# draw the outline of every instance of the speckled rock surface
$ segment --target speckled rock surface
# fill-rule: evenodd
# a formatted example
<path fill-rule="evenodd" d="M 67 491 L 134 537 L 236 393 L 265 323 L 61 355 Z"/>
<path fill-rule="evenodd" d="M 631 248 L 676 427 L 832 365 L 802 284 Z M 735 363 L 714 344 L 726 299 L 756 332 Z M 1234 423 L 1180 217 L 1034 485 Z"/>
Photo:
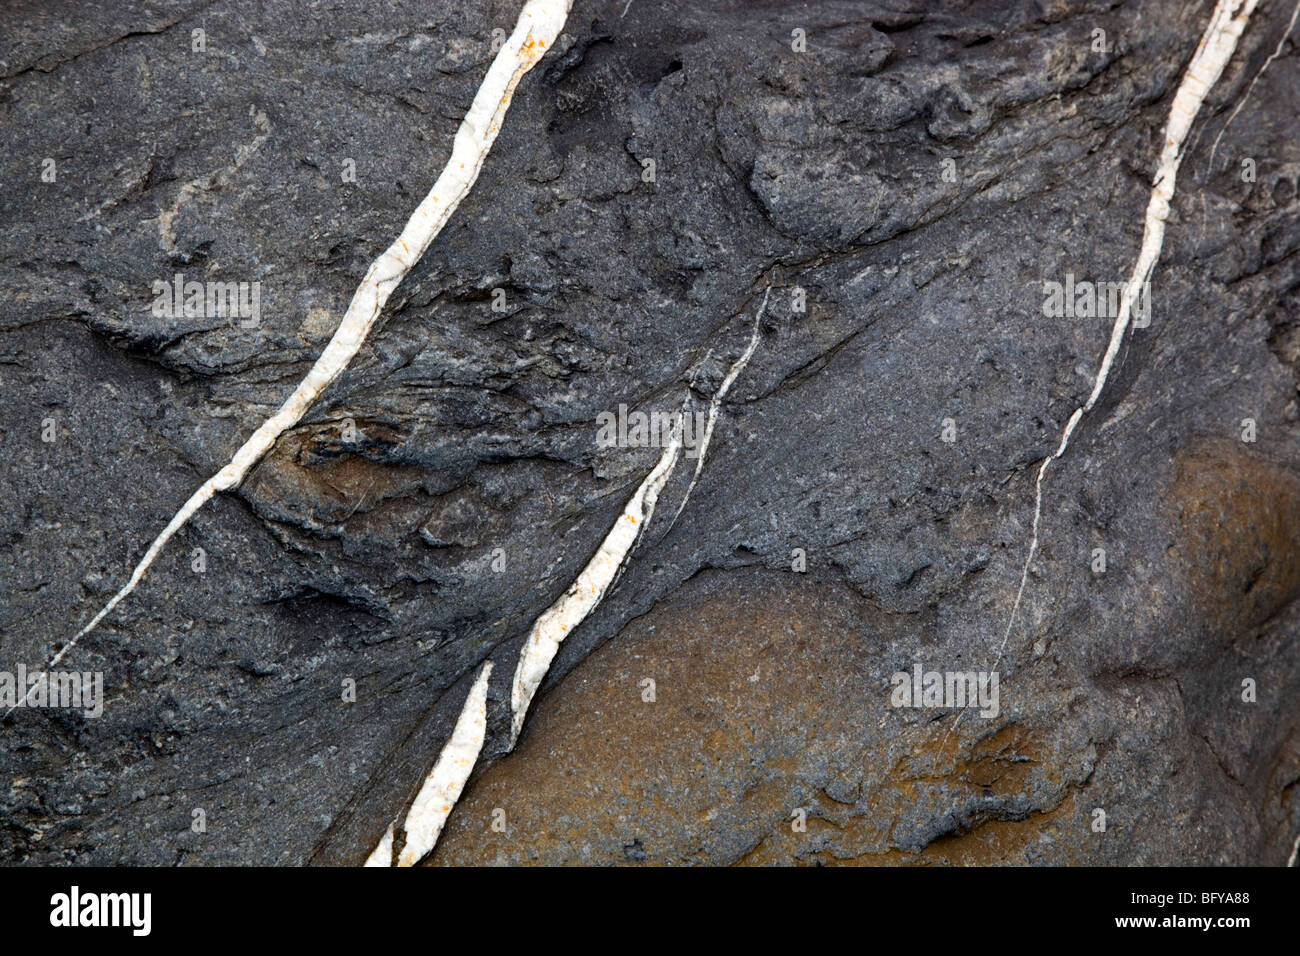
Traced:
<path fill-rule="evenodd" d="M 1291 40 L 1224 126 L 1286 30 L 1292 5 L 1264 1 L 1195 124 L 1151 292 L 1151 324 L 1130 337 L 1103 399 L 1048 477 L 1039 553 L 1001 664 L 999 716 L 890 706 L 893 672 L 984 669 L 996 661 L 1029 544 L 1036 467 L 1091 387 L 1112 321 L 1044 315 L 1044 281 L 1122 282 L 1132 267 L 1170 98 L 1211 11 L 1208 0 L 732 3 L 576 2 L 559 45 L 524 81 L 475 189 L 393 299 L 353 365 L 236 491 L 218 497 L 169 547 L 138 591 L 74 651 L 66 666 L 104 672 L 104 715 L 22 709 L 0 725 L 0 860 L 11 863 L 359 864 L 435 760 L 480 660 L 494 659 L 485 757 L 432 862 L 1286 863 L 1300 827 L 1300 409 L 1300 72 Z M 430 186 L 516 2 L 291 4 L 7 4 L 0 23 L 0 670 L 38 666 L 102 606 L 177 507 L 287 395 L 329 338 L 361 276 Z M 699 485 L 673 524 L 691 469 L 680 468 L 617 587 L 563 646 L 515 754 L 506 754 L 510 674 L 526 629 L 581 569 L 659 451 L 597 445 L 597 416 L 620 406 L 666 412 L 707 399 L 748 340 L 755 308 L 771 285 L 759 349 L 726 400 Z M 260 321 L 154 315 L 154 282 L 260 282 Z"/>

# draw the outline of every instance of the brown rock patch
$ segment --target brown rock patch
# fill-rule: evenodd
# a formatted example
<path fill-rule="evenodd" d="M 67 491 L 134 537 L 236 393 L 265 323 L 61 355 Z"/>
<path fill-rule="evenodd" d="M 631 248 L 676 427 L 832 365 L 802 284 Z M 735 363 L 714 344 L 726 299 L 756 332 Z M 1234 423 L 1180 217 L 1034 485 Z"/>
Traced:
<path fill-rule="evenodd" d="M 1041 780 L 1061 777 L 1027 728 L 1013 722 L 981 738 L 971 750 L 956 733 L 939 745 L 949 721 L 917 723 L 890 707 L 882 657 L 885 636 L 921 637 L 922 617 L 884 615 L 838 585 L 814 586 L 798 575 L 711 572 L 700 575 L 577 666 L 561 685 L 542 699 L 516 751 L 477 776 L 453 814 L 432 861 L 435 865 L 628 863 L 781 865 L 793 863 L 868 864 L 1020 861 L 1058 809 L 1017 822 L 977 819 L 969 832 L 934 843 L 919 854 L 890 850 L 890 831 L 905 808 L 944 813 L 953 791 L 1002 794 L 1022 790 L 1032 772 Z M 806 831 L 791 829 L 791 813 L 797 806 L 806 810 Z M 648 680 L 654 680 L 654 702 L 647 701 Z"/>
<path fill-rule="evenodd" d="M 1178 527 L 1173 546 L 1175 562 L 1186 578 L 1194 605 L 1215 625 L 1233 631 L 1260 625 L 1300 596 L 1300 477 L 1293 471 L 1273 463 L 1240 442 L 1219 440 L 1202 442 L 1180 453 L 1175 460 L 1175 476 L 1167 501 Z"/>

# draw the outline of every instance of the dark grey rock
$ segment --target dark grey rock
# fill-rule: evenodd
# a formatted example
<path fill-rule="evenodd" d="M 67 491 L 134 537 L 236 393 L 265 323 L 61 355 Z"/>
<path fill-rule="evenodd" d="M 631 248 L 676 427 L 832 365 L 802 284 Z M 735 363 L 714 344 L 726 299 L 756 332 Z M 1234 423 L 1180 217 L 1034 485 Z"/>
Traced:
<path fill-rule="evenodd" d="M 653 608 L 672 619 L 680 592 L 723 600 L 744 582 L 784 580 L 829 620 L 845 605 L 892 623 L 856 659 L 872 720 L 848 721 L 817 746 L 770 809 L 714 834 L 700 860 L 738 862 L 813 784 L 873 826 L 792 844 L 765 861 L 901 854 L 1010 822 L 1024 827 L 1073 802 L 1009 862 L 1285 863 L 1300 826 L 1299 684 L 1300 462 L 1300 154 L 1294 41 L 1263 75 L 1230 127 L 1224 124 L 1285 31 L 1290 9 L 1262 7 L 1196 122 L 1152 290 L 1152 326 L 1134 332 L 1102 401 L 1048 477 L 1039 556 L 1003 661 L 1001 718 L 966 717 L 944 744 L 977 762 L 1021 733 L 1034 741 L 1032 771 L 990 794 L 914 744 L 948 735 L 952 713 L 887 709 L 888 676 L 917 660 L 940 669 L 975 669 L 996 659 L 1028 547 L 1036 467 L 1091 387 L 1111 320 L 1044 318 L 1043 280 L 1124 281 L 1132 268 L 1170 99 L 1213 5 L 1207 0 L 711 4 L 577 1 L 559 48 L 525 78 L 475 189 L 396 295 L 355 362 L 236 492 L 218 497 L 173 541 L 137 592 L 71 654 L 66 666 L 105 673 L 105 714 L 17 711 L 0 728 L 0 860 L 36 863 L 360 863 L 437 755 L 479 661 L 493 658 L 491 758 L 504 753 L 510 671 L 528 624 L 568 586 L 659 453 L 595 445 L 600 411 L 702 407 L 745 344 L 763 289 L 773 286 L 759 350 L 727 399 L 700 484 L 671 529 L 691 468 L 679 468 L 634 559 L 604 603 L 565 643 L 543 691 Z M 396 234 L 445 161 L 454 131 L 517 4 L 330 5 L 327 18 L 292 4 L 217 3 L 18 3 L 0 12 L 0 501 L 0 669 L 39 666 L 103 605 L 177 507 L 289 393 L 328 339 L 368 264 Z M 174 277 L 261 283 L 261 324 L 152 315 L 152 284 Z M 660 837 L 608 830 L 586 852 L 590 861 L 663 861 L 664 848 L 695 837 L 641 810 Z M 1100 841 L 1088 825 L 1100 806 L 1115 828 Z M 807 574 L 791 572 L 791 549 L 807 551 Z M 1088 568 L 1096 547 L 1108 551 L 1104 576 Z M 1257 442 L 1240 442 L 1242 418 L 1257 422 Z M 1240 700 L 1245 677 L 1258 681 L 1258 702 Z M 900 780 L 931 782 L 907 798 Z"/>

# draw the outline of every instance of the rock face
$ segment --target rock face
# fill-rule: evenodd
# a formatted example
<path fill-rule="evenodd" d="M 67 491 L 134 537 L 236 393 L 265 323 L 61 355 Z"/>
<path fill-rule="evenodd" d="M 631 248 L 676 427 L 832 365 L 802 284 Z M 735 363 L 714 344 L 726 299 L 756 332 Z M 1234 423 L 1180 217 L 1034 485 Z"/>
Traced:
<path fill-rule="evenodd" d="M 1209 18 L 1210 0 L 651 4 L 576 0 L 559 47 L 525 78 L 475 189 L 393 299 L 357 360 L 237 490 L 221 496 L 171 543 L 143 584 L 62 665 L 104 674 L 104 714 L 20 708 L 0 725 L 0 860 L 9 863 L 358 864 L 403 811 L 443 744 L 480 661 L 493 659 L 486 762 L 451 819 L 432 863 L 1286 863 L 1300 829 L 1300 539 L 1300 80 L 1287 3 L 1261 5 L 1195 123 L 1149 299 L 1149 324 L 1132 332 L 1104 395 L 1046 481 L 1039 547 L 1016 623 L 999 653 L 1029 546 L 1037 466 L 1092 387 L 1113 314 L 1051 315 L 1045 283 L 1122 283 L 1133 267 L 1170 98 Z M 0 671 L 39 667 L 104 603 L 180 504 L 289 393 L 328 339 L 369 262 L 396 234 L 440 168 L 515 3 L 331 4 L 328 14 L 223 1 L 132 6 L 17 3 L 0 12 L 0 500 Z M 758 348 L 723 404 L 700 481 L 674 523 L 695 463 L 679 468 L 616 587 L 563 645 L 515 752 L 508 748 L 510 678 L 526 629 L 580 571 L 660 450 L 597 442 L 602 412 L 701 410 L 748 342 L 759 300 L 770 287 Z M 998 671 L 997 710 L 896 706 L 896 673 Z M 178 273 L 184 282 L 257 283 L 256 316 L 154 308 Z"/>

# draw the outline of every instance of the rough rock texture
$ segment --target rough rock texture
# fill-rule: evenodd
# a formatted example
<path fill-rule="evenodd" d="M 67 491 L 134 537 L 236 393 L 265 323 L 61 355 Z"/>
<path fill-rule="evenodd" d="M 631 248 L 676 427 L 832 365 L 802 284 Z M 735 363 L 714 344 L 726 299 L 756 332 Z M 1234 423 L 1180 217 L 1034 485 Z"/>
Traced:
<path fill-rule="evenodd" d="M 480 660 L 493 657 L 487 768 L 471 784 L 432 862 L 1285 863 L 1300 829 L 1300 256 L 1300 37 L 1286 44 L 1227 129 L 1224 123 L 1284 34 L 1294 4 L 1264 0 L 1195 125 L 1151 293 L 1151 327 L 1134 331 L 1102 401 L 1048 477 L 1039 555 L 1000 669 L 1000 715 L 890 706 L 890 675 L 903 669 L 982 670 L 995 662 L 1029 544 L 1035 468 L 1092 385 L 1111 319 L 1045 317 L 1043 281 L 1124 281 L 1133 263 L 1169 100 L 1214 5 L 1208 0 L 1033 0 L 752 3 L 577 0 L 558 48 L 524 80 L 476 188 L 394 298 L 354 364 L 236 492 L 222 495 L 174 540 L 143 584 L 64 664 L 105 673 L 105 714 L 18 710 L 0 728 L 0 860 L 11 863 L 359 863 L 406 804 L 440 749 Z M 94 5 L 26 0 L 0 12 L 0 671 L 39 666 L 104 603 L 176 508 L 289 392 L 329 337 L 370 260 L 389 243 L 436 175 L 516 0 L 322 5 L 154 2 Z M 754 308 L 772 285 L 760 348 L 725 402 L 701 482 L 671 528 L 691 468 L 679 468 L 633 560 L 601 607 L 565 642 L 515 754 L 505 758 L 510 673 L 524 632 L 579 571 L 659 451 L 596 446 L 596 417 L 621 405 L 663 412 L 706 400 L 748 340 Z M 154 281 L 260 281 L 261 322 L 154 316 Z"/>

